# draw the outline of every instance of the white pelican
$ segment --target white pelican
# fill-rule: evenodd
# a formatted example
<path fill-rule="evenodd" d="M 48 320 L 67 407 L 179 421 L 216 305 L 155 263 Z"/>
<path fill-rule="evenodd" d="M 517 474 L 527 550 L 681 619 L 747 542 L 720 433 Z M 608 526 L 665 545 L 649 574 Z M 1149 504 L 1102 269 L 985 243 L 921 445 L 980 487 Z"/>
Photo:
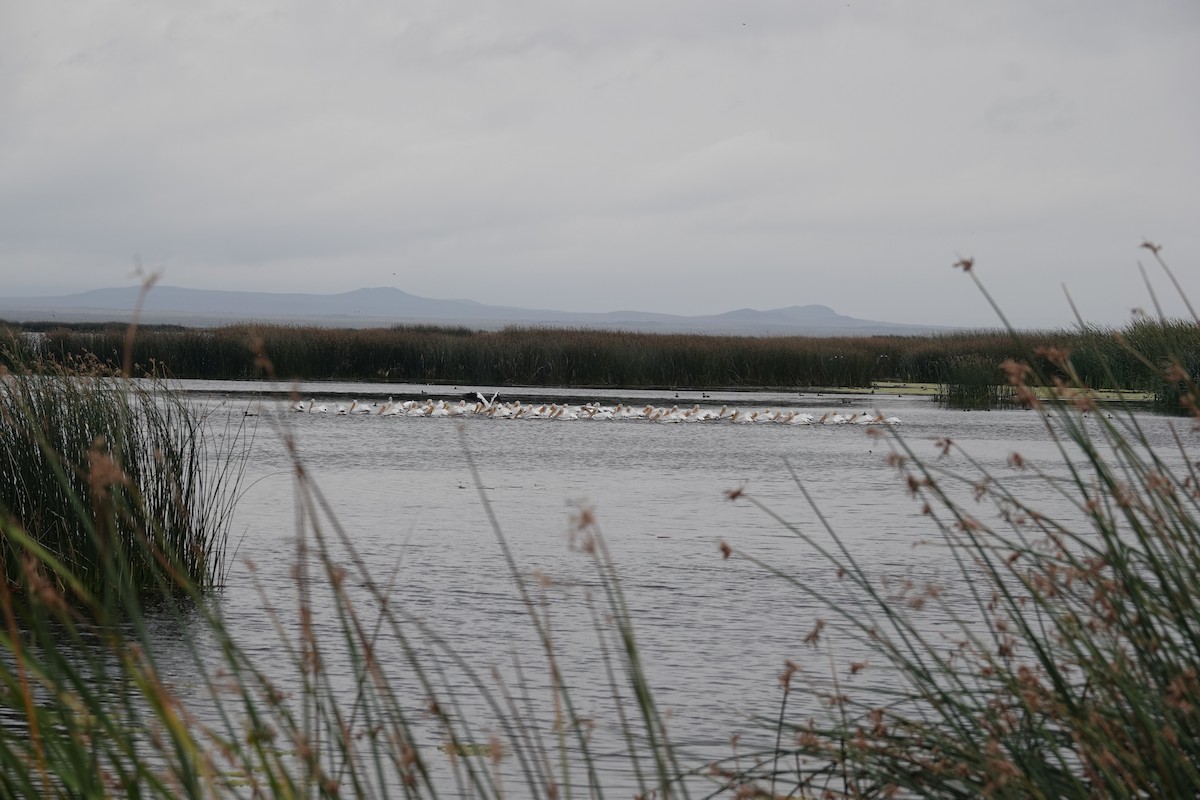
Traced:
<path fill-rule="evenodd" d="M 338 402 L 335 407 L 337 415 L 356 414 L 397 415 L 441 417 L 464 417 L 481 414 L 502 419 L 523 417 L 558 420 L 618 420 L 641 419 L 666 423 L 697 422 L 724 420 L 737 424 L 770 423 L 793 426 L 820 423 L 828 425 L 897 425 L 901 419 L 865 411 L 843 414 L 832 410 L 817 418 L 812 414 L 796 410 L 765 408 L 747 413 L 723 404 L 720 409 L 704 408 L 697 402 L 685 410 L 676 405 L 659 408 L 650 403 L 641 408 L 618 404 L 614 407 L 604 406 L 598 400 L 579 405 L 551 403 L 537 405 L 518 401 L 498 402 L 496 393 L 489 399 L 477 391 L 478 403 L 462 397 L 456 401 L 430 398 L 397 402 L 390 396 L 383 402 L 368 405 L 355 399 L 348 405 Z M 296 412 L 327 413 L 334 409 L 331 405 L 317 404 L 314 398 L 290 403 L 288 409 Z"/>

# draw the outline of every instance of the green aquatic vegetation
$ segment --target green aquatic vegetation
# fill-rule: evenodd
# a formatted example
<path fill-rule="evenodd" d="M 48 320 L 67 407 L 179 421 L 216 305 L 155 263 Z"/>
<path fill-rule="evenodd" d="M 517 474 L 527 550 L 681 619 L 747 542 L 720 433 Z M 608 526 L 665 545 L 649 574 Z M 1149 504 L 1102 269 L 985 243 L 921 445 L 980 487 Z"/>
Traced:
<path fill-rule="evenodd" d="M 0 543 L 5 580 L 17 591 L 31 580 L 47 580 L 61 593 L 79 585 L 95 596 L 133 594 L 145 601 L 159 594 L 218 586 L 223 577 L 227 529 L 251 436 L 241 415 L 205 416 L 155 379 L 132 381 L 86 357 L 59 365 L 40 363 L 6 374 L 0 382 L 0 512 L 10 532 Z"/>
<path fill-rule="evenodd" d="M 991 409 L 1012 403 L 1013 393 L 1004 378 L 998 364 L 978 355 L 972 354 L 953 358 L 946 364 L 944 381 L 940 389 L 941 402 L 952 408 L 969 409 Z"/>
<path fill-rule="evenodd" d="M 467 385 L 581 386 L 635 388 L 869 388 L 878 382 L 974 384 L 977 380 L 956 381 L 950 372 L 970 364 L 983 364 L 993 373 L 1002 361 L 1031 354 L 1031 362 L 1048 381 L 1061 376 L 1051 362 L 1033 352 L 1038 347 L 1071 350 L 1076 371 L 1088 386 L 1152 393 L 1159 385 L 1162 365 L 1171 359 L 1190 365 L 1200 353 L 1200 333 L 1195 325 L 1177 320 L 1143 318 L 1121 329 L 1081 325 L 1077 330 L 1006 332 L 1002 330 L 956 331 L 929 336 L 819 337 L 784 336 L 768 337 L 636 333 L 620 331 L 514 327 L 495 332 L 416 325 L 357 330 L 294 326 L 240 324 L 212 329 L 156 329 L 140 332 L 131 350 L 135 363 L 165 365 L 176 378 L 247 379 L 261 375 L 252 353 L 268 356 L 278 377 L 290 380 L 349 380 Z M 124 334 L 117 329 L 58 328 L 46 329 L 39 345 L 45 358 L 58 359 L 89 354 L 118 364 L 126 352 Z M 988 384 L 1003 391 L 1003 379 Z"/>

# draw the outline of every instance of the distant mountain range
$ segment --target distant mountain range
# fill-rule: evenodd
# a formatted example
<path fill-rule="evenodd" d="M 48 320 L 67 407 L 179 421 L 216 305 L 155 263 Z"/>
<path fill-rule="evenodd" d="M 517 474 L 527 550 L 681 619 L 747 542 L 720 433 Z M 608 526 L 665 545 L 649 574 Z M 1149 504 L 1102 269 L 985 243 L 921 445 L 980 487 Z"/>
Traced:
<path fill-rule="evenodd" d="M 511 325 L 600 328 L 658 332 L 687 332 L 718 334 L 832 336 L 839 335 L 919 335 L 947 328 L 863 320 L 844 316 L 823 305 L 807 305 L 765 310 L 739 309 L 716 315 L 688 316 L 632 311 L 587 313 L 488 305 L 468 300 L 427 299 L 391 287 L 367 288 L 336 294 L 308 294 L 202 290 L 158 285 L 149 292 L 140 319 L 147 323 L 169 323 L 205 327 L 238 322 L 294 323 L 333 327 L 370 327 L 403 324 L 461 325 L 477 329 L 497 329 Z M 103 289 L 52 297 L 0 298 L 0 319 L 25 322 L 38 321 L 86 322 L 128 320 L 138 297 L 138 287 Z"/>

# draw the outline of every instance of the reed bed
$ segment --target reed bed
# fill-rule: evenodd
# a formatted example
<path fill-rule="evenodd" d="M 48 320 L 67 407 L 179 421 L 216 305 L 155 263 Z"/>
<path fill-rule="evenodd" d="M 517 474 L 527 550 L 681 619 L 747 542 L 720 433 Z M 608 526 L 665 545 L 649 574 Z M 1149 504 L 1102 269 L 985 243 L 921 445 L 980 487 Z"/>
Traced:
<path fill-rule="evenodd" d="M 19 368 L 19 365 L 32 363 L 35 355 L 35 334 L 14 326 L 9 326 L 0 321 L 0 368 L 12 371 Z"/>
<path fill-rule="evenodd" d="M 259 374 L 247 353 L 253 350 L 269 356 L 280 378 L 303 380 L 350 380 L 468 385 L 577 386 L 634 388 L 867 387 L 879 381 L 954 385 L 967 364 L 982 365 L 993 372 L 992 394 L 1005 384 L 998 365 L 1042 347 L 1071 351 L 1077 375 L 1090 386 L 1151 393 L 1169 405 L 1173 396 L 1161 380 L 1161 366 L 1169 361 L 1200 368 L 1200 333 L 1185 321 L 1141 320 L 1119 330 L 1104 328 L 1033 332 L 978 331 L 916 337 L 752 337 L 655 334 L 573 329 L 511 328 L 494 332 L 424 326 L 357 330 L 280 326 L 231 326 L 214 329 L 152 330 L 140 333 L 133 356 L 138 363 L 165 366 L 176 378 L 249 379 Z M 90 354 L 115 362 L 123 352 L 124 333 L 116 329 L 91 331 L 60 328 L 45 331 L 41 344 L 44 355 L 58 360 Z M 1031 360 L 1048 381 L 1063 376 L 1051 361 L 1036 355 Z"/>
<path fill-rule="evenodd" d="M 21 587 L 31 556 L 56 562 L 46 577 L 61 591 L 83 587 L 94 596 L 118 591 L 145 599 L 164 593 L 200 591 L 219 584 L 223 575 L 227 529 L 250 442 L 243 416 L 229 417 L 218 426 L 153 379 L 134 383 L 89 356 L 56 364 L 25 362 L 9 351 L 10 362 L 22 370 L 5 374 L 0 386 L 0 513 L 14 533 L 3 538 L 4 577 L 12 585 Z"/>
<path fill-rule="evenodd" d="M 952 408 L 986 410 L 1011 405 L 1016 395 L 1008 385 L 998 364 L 994 364 L 978 354 L 972 353 L 952 359 L 946 366 L 939 396 L 944 405 Z"/>

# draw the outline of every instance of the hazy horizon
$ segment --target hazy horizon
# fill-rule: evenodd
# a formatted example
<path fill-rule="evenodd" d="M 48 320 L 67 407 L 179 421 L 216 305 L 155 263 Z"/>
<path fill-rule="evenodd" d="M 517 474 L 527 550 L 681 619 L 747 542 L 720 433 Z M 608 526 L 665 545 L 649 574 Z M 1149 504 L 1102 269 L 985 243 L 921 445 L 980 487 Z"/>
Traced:
<path fill-rule="evenodd" d="M 1137 264 L 1144 264 L 1168 315 L 1185 312 L 1141 240 L 1153 239 L 1193 298 L 1200 296 L 1192 267 L 1200 256 L 1200 111 L 1192 84 L 1200 69 L 1200 4 L 1175 0 L 1144 3 L 920 0 L 905 4 L 685 3 L 566 5 L 538 0 L 389 3 L 359 0 L 333 7 L 280 6 L 267 0 L 149 8 L 123 0 L 92 8 L 50 0 L 6 7 L 0 18 L 0 291 L 9 297 L 57 295 L 130 284 L 135 257 L 170 285 L 211 290 L 335 293 L 388 285 L 421 297 L 589 313 L 629 310 L 692 316 L 820 303 L 857 319 L 962 327 L 995 326 L 996 316 L 970 280 L 950 265 L 965 255 L 1016 326 L 1058 328 L 1074 321 L 1060 285 L 1065 284 L 1087 321 L 1119 326 L 1139 307 L 1154 311 Z"/>
<path fill-rule="evenodd" d="M 31 298 L 0 298 L 0 321 L 94 323 L 129 319 L 136 307 L 143 322 L 200 327 L 245 322 L 318 324 L 333 327 L 375 327 L 399 324 L 431 324 L 495 330 L 512 325 L 697 333 L 716 335 L 922 335 L 948 329 L 927 325 L 912 325 L 851 317 L 819 304 L 768 309 L 728 309 L 717 315 L 683 316 L 660 313 L 650 310 L 620 309 L 602 313 L 487 305 L 467 298 L 447 299 L 422 298 L 392 287 L 363 288 L 336 294 L 235 292 L 192 289 L 156 284 L 147 295 L 141 297 L 141 287 L 121 287 Z"/>

